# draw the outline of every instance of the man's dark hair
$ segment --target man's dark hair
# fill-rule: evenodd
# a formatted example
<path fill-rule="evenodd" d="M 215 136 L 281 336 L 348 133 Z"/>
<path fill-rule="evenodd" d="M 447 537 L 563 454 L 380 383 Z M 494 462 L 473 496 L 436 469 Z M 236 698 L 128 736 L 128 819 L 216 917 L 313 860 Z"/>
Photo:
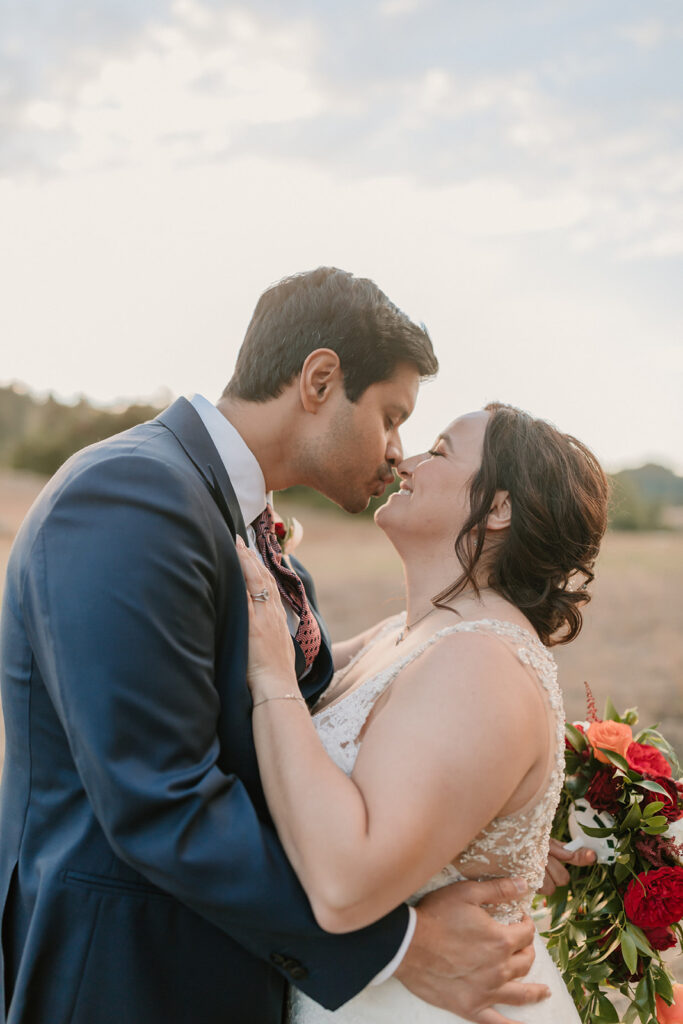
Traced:
<path fill-rule="evenodd" d="M 321 267 L 315 270 L 287 277 L 264 292 L 258 301 L 238 356 L 233 376 L 223 392 L 224 396 L 259 403 L 275 397 L 299 374 L 308 355 L 318 348 L 330 348 L 339 356 L 346 396 L 355 403 L 371 384 L 391 378 L 399 363 L 412 363 L 423 378 L 434 375 L 439 367 L 426 329 L 413 323 L 372 281 L 335 268 Z"/>

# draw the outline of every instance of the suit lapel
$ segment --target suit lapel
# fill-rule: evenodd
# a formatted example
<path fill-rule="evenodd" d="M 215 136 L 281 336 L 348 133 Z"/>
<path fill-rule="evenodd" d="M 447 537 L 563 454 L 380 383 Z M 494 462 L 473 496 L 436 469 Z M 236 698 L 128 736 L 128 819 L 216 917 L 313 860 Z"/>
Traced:
<path fill-rule="evenodd" d="M 157 417 L 158 421 L 174 435 L 186 454 L 203 478 L 234 537 L 239 534 L 247 544 L 246 530 L 239 504 L 223 462 L 200 417 L 190 402 L 181 397 Z"/>
<path fill-rule="evenodd" d="M 233 488 L 223 462 L 201 419 L 191 403 L 181 397 L 157 417 L 158 421 L 174 435 L 190 460 L 199 472 L 220 509 L 233 537 L 239 534 L 248 545 L 248 540 L 242 514 Z M 301 681 L 302 693 L 310 704 L 314 703 L 331 678 L 333 670 L 328 634 L 324 623 L 318 613 L 312 581 L 304 568 L 294 559 L 293 568 L 303 579 L 313 611 L 320 624 L 323 642 L 319 653 L 311 669 Z M 297 678 L 305 671 L 305 658 L 298 644 L 293 640 Z"/>

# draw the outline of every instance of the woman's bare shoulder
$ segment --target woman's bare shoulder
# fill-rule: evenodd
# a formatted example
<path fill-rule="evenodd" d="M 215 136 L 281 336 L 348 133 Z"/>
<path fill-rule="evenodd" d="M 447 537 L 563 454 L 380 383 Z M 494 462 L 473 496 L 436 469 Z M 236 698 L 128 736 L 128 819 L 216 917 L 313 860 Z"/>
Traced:
<path fill-rule="evenodd" d="M 464 702 L 473 709 L 494 701 L 499 709 L 505 708 L 512 720 L 524 722 L 530 713 L 538 709 L 540 695 L 526 667 L 518 657 L 514 646 L 490 629 L 459 629 L 442 635 L 409 664 L 398 677 L 392 688 L 392 700 L 408 709 L 426 701 L 445 707 L 456 704 L 462 712 Z"/>

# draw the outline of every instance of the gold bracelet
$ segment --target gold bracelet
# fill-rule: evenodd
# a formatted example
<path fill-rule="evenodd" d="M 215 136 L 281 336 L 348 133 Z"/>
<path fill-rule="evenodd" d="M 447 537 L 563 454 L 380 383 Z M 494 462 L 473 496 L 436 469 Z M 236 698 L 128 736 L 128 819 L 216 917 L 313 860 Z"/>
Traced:
<path fill-rule="evenodd" d="M 306 706 L 306 702 L 300 694 L 290 693 L 284 695 L 264 698 L 254 703 L 252 710 L 261 705 L 270 701 L 281 700 L 294 700 L 299 702 Z"/>

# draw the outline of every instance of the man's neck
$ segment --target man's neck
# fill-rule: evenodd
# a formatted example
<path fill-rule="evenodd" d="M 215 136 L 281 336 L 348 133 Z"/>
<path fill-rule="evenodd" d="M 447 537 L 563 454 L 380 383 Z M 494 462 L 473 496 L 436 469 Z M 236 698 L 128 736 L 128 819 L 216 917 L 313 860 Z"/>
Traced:
<path fill-rule="evenodd" d="M 263 473 L 267 491 L 281 490 L 299 483 L 292 457 L 296 450 L 296 440 L 290 406 L 291 402 L 286 393 L 279 397 L 262 403 L 244 401 L 223 397 L 216 403 L 216 407 L 238 432 L 257 460 Z"/>

